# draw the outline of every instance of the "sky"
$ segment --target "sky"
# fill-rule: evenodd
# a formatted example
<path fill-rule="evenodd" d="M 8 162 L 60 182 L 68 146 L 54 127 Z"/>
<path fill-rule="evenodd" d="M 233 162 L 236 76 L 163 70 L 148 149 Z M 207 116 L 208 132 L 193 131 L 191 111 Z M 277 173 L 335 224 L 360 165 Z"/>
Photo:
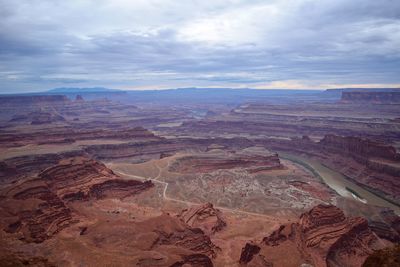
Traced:
<path fill-rule="evenodd" d="M 0 0 L 0 93 L 12 93 L 47 90 L 56 87 L 92 87 L 96 86 L 125 89 L 158 89 L 184 87 L 204 87 L 314 89 L 345 87 L 400 87 L 400 0 L 394 0 L 245 0 L 32 0 Z"/>

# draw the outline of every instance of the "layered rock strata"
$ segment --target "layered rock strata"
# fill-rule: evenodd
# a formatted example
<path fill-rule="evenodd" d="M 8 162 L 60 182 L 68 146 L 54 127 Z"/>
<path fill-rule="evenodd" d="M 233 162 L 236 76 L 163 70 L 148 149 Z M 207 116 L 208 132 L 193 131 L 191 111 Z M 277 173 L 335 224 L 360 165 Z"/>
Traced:
<path fill-rule="evenodd" d="M 257 252 L 258 249 L 250 249 L 250 245 L 246 244 L 246 247 L 242 251 L 241 262 L 249 264 L 249 266 L 261 266 L 260 262 L 271 262 L 275 265 L 280 266 L 299 266 L 305 263 L 309 263 L 316 267 L 351 266 L 357 267 L 361 265 L 368 256 L 372 254 L 374 250 L 384 246 L 377 236 L 371 231 L 366 220 L 360 217 L 354 218 L 347 218 L 339 208 L 329 205 L 318 205 L 306 213 L 302 214 L 298 222 L 281 226 L 270 235 L 264 238 L 258 246 L 261 249 Z M 292 257 L 289 259 L 285 257 Z"/>

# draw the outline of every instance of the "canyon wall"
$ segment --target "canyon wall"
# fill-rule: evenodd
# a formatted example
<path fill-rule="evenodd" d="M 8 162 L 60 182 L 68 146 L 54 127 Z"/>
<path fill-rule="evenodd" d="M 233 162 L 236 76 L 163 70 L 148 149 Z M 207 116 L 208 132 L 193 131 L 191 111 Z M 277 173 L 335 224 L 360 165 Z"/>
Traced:
<path fill-rule="evenodd" d="M 341 101 L 341 102 L 346 103 L 357 102 L 378 103 L 400 103 L 400 89 L 399 91 L 385 92 L 376 92 L 360 91 L 346 92 L 342 92 Z"/>

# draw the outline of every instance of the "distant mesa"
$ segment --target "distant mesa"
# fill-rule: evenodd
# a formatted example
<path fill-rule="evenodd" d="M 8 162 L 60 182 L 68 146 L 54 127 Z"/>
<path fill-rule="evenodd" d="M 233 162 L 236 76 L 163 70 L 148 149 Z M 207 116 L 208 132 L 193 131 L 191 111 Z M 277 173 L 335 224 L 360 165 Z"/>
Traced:
<path fill-rule="evenodd" d="M 342 94 L 341 99 L 341 103 L 370 103 L 383 104 L 400 103 L 400 89 L 396 91 L 395 90 L 389 91 L 343 91 Z"/>
<path fill-rule="evenodd" d="M 64 95 L 2 95 L 4 96 L 0 96 L 0 105 L 5 106 L 10 106 L 14 107 L 15 106 L 38 105 L 42 106 L 47 105 L 60 105 L 68 103 L 70 101 L 68 97 Z"/>
<path fill-rule="evenodd" d="M 71 87 L 73 88 L 64 87 L 60 87 L 62 88 L 57 88 L 51 89 L 46 92 L 51 93 L 94 93 L 103 92 L 101 93 L 108 92 L 125 92 L 122 90 L 116 89 L 112 89 L 101 87 L 81 88 Z"/>

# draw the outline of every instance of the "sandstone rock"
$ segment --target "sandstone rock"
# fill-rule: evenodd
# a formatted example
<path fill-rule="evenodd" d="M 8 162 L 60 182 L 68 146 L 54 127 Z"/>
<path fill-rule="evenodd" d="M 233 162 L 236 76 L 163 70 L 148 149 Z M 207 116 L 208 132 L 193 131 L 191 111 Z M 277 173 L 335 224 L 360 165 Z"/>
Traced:
<path fill-rule="evenodd" d="M 133 180 L 122 180 L 103 164 L 85 157 L 73 157 L 60 160 L 57 165 L 49 167 L 38 174 L 37 178 L 27 180 L 12 185 L 0 192 L 7 201 L 1 203 L 0 207 L 6 212 L 4 215 L 9 223 L 4 229 L 7 233 L 14 234 L 21 234 L 24 241 L 31 242 L 40 243 L 52 237 L 59 232 L 77 221 L 74 217 L 73 211 L 69 208 L 68 203 L 74 201 L 85 201 L 90 199 L 111 198 L 123 198 L 137 194 L 153 186 L 151 181 L 144 182 Z M 23 165 L 30 164 L 30 161 L 17 162 Z"/>
<path fill-rule="evenodd" d="M 275 264 L 280 264 L 288 267 L 293 266 L 298 266 L 303 263 L 309 263 L 316 267 L 346 266 L 351 267 L 358 267 L 376 249 L 383 248 L 383 243 L 379 242 L 379 238 L 371 231 L 366 220 L 362 218 L 347 218 L 340 209 L 334 206 L 321 204 L 315 207 L 308 212 L 302 214 L 298 222 L 281 226 L 269 236 L 265 237 L 260 245 L 260 251 L 256 258 L 264 257 L 267 261 L 271 261 Z M 251 260 L 248 266 L 262 266 Z M 277 259 L 272 255 L 281 255 L 276 263 Z M 285 262 L 285 257 L 290 257 Z M 291 256 L 294 260 L 289 260 Z"/>
<path fill-rule="evenodd" d="M 220 169 L 228 169 L 243 168 L 250 173 L 253 173 L 266 170 L 278 169 L 282 167 L 278 155 L 270 152 L 268 150 L 256 147 L 250 147 L 252 148 L 247 148 L 235 153 L 225 152 L 227 151 L 210 151 L 206 153 L 200 153 L 197 155 L 185 156 L 178 159 L 169 167 L 173 171 L 183 173 L 195 173 L 199 172 L 204 173 Z"/>
<path fill-rule="evenodd" d="M 245 247 L 243 248 L 242 249 L 242 250 L 239 262 L 242 264 L 244 263 L 245 264 L 251 261 L 252 260 L 254 255 L 259 253 L 259 252 L 261 248 L 258 246 L 252 243 L 246 243 Z"/>
<path fill-rule="evenodd" d="M 361 267 L 400 267 L 400 245 L 396 245 L 396 246 L 390 248 L 386 248 L 381 250 L 376 251 L 367 258 Z"/>
<path fill-rule="evenodd" d="M 222 213 L 217 209 L 215 209 L 211 203 L 206 203 L 206 204 L 191 208 L 187 210 L 183 210 L 178 216 L 180 219 L 190 226 L 194 228 L 199 228 L 208 235 L 211 235 L 218 231 L 221 231 L 226 225 L 226 223 L 222 216 Z"/>
<path fill-rule="evenodd" d="M 377 158 L 382 158 L 395 161 L 400 161 L 400 154 L 397 153 L 395 148 L 391 146 L 386 145 L 382 143 L 361 138 L 357 137 L 347 136 L 346 137 L 333 135 L 326 135 L 319 143 L 323 146 L 329 147 L 330 149 L 334 149 L 339 150 L 343 153 L 351 154 L 359 158 L 368 158 L 372 157 Z"/>
<path fill-rule="evenodd" d="M 214 266 L 210 258 L 207 256 L 203 254 L 193 254 L 185 256 L 184 256 L 182 261 L 177 262 L 170 266 L 173 267 L 181 267 L 185 266 L 196 267 L 212 267 Z"/>

